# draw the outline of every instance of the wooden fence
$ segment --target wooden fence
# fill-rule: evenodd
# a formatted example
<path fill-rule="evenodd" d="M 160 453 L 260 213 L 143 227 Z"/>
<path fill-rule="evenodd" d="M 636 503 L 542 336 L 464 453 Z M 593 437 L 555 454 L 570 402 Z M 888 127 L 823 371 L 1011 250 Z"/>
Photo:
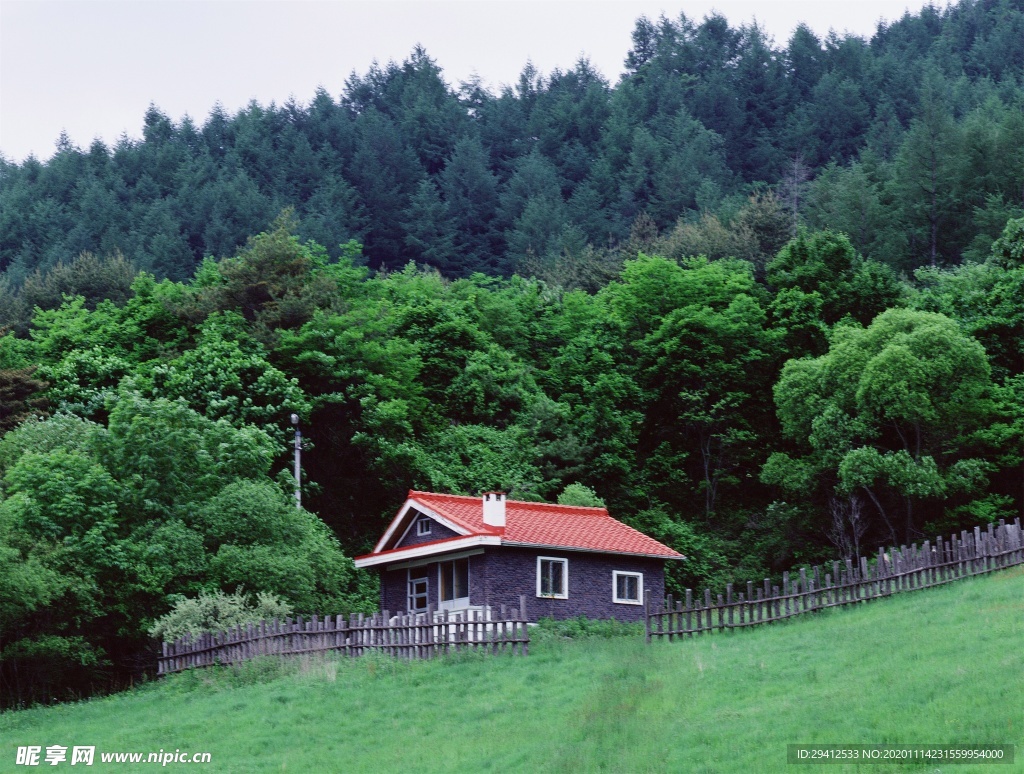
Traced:
<path fill-rule="evenodd" d="M 871 563 L 866 557 L 832 563 L 830 573 L 826 567 L 801 568 L 795 576 L 788 572 L 783 574 L 782 586 L 773 586 L 767 578 L 758 587 L 749 581 L 739 594 L 732 583 L 727 585 L 725 594 L 713 598 L 710 590 L 705 590 L 703 598 L 694 599 L 691 589 L 685 591 L 685 600 L 676 600 L 670 595 L 660 604 L 650 605 L 645 594 L 646 639 L 649 643 L 653 637 L 673 637 L 759 625 L 823 609 L 853 604 L 906 591 L 930 587 L 1024 563 L 1024 538 L 1019 517 L 1011 524 L 989 525 L 986 531 L 976 526 L 971 534 L 965 531 L 948 539 L 880 551 Z"/>
<path fill-rule="evenodd" d="M 467 650 L 527 655 L 529 639 L 525 608 L 525 596 L 520 596 L 520 608 L 508 610 L 502 604 L 499 617 L 494 618 L 490 611 L 434 612 L 390 615 L 386 610 L 374 615 L 353 614 L 347 618 L 343 615 L 264 621 L 217 633 L 205 633 L 194 638 L 186 636 L 171 643 L 164 642 L 158 662 L 158 674 L 166 674 L 194 667 L 236 663 L 266 655 L 289 656 L 335 652 L 354 658 L 369 652 L 385 653 L 401 659 L 429 659 L 444 654 Z"/>

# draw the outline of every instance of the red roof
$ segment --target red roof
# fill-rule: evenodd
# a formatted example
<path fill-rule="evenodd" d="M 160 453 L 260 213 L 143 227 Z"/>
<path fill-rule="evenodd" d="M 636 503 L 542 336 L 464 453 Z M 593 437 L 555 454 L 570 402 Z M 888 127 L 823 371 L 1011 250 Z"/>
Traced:
<path fill-rule="evenodd" d="M 502 545 L 522 545 L 610 553 L 617 553 L 672 558 L 683 558 L 678 552 L 611 517 L 606 508 L 583 507 L 508 500 L 505 505 L 506 526 L 502 528 L 484 524 L 482 498 L 415 491 L 411 489 L 407 498 L 414 507 L 417 503 L 465 531 L 465 536 L 498 536 Z M 401 536 L 401 529 L 395 529 L 383 551 L 375 551 L 371 556 L 390 553 L 393 545 Z M 433 542 L 440 544 L 457 540 L 457 537 Z M 419 544 L 416 548 L 422 549 L 426 544 Z"/>

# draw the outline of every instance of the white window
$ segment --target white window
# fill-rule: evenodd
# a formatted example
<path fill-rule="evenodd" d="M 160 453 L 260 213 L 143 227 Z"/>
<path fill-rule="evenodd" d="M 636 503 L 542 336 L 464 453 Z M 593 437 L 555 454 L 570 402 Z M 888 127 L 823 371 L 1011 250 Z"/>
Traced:
<path fill-rule="evenodd" d="M 460 559 L 453 561 L 439 563 L 439 609 L 457 609 L 469 607 L 469 559 Z"/>
<path fill-rule="evenodd" d="M 416 532 L 417 536 L 427 535 L 431 534 L 431 520 L 427 518 L 420 518 L 417 522 L 417 530 Z"/>
<path fill-rule="evenodd" d="M 639 605 L 643 604 L 643 573 L 613 571 L 613 602 L 621 604 L 632 604 Z"/>
<path fill-rule="evenodd" d="M 537 562 L 537 597 L 564 599 L 568 598 L 568 560 L 560 558 L 538 557 Z"/>
<path fill-rule="evenodd" d="M 428 600 L 428 571 L 427 567 L 408 569 L 408 612 L 423 612 L 427 610 Z"/>

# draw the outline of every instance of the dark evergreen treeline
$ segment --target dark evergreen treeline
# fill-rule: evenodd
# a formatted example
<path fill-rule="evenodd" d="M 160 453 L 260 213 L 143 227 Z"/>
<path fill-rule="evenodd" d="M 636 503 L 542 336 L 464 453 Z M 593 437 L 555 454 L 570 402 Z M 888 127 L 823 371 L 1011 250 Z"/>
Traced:
<path fill-rule="evenodd" d="M 676 228 L 715 247 L 719 227 L 739 228 L 737 218 L 751 193 L 771 184 L 792 223 L 844 231 L 863 254 L 902 270 L 925 264 L 954 265 L 965 255 L 981 258 L 1008 218 L 1021 215 L 1024 204 L 1024 5 L 1018 0 L 965 0 L 944 10 L 927 8 L 880 27 L 871 39 L 833 35 L 821 40 L 803 26 L 781 47 L 755 26 L 730 27 L 722 16 L 637 21 L 622 78 L 613 85 L 585 63 L 544 76 L 527 65 L 517 83 L 494 95 L 469 82 L 453 90 L 428 55 L 418 48 L 407 61 L 352 75 L 338 99 L 321 89 L 309 104 L 252 105 L 232 116 L 216 107 L 201 126 L 188 118 L 175 123 L 155 107 L 146 113 L 143 140 L 78 149 L 62 138 L 51 161 L 0 165 L 0 268 L 13 286 L 86 250 L 101 256 L 119 252 L 158 277 L 188 278 L 204 256 L 228 256 L 286 206 L 295 208 L 301 235 L 327 246 L 332 255 L 351 238 L 363 243 L 371 267 L 399 268 L 411 259 L 437 268 L 448 277 L 523 272 L 564 280 L 602 262 L 606 248 L 624 243 L 639 216 L 665 237 Z"/>

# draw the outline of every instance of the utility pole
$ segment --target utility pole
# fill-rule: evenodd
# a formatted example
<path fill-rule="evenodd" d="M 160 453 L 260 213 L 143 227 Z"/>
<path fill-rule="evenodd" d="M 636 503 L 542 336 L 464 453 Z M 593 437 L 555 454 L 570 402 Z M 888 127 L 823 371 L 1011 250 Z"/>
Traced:
<path fill-rule="evenodd" d="M 299 426 L 299 416 L 293 412 L 291 415 L 291 422 L 295 428 L 294 439 L 294 470 L 296 507 L 301 509 L 301 493 L 300 489 L 301 483 L 301 458 L 302 438 Z"/>

